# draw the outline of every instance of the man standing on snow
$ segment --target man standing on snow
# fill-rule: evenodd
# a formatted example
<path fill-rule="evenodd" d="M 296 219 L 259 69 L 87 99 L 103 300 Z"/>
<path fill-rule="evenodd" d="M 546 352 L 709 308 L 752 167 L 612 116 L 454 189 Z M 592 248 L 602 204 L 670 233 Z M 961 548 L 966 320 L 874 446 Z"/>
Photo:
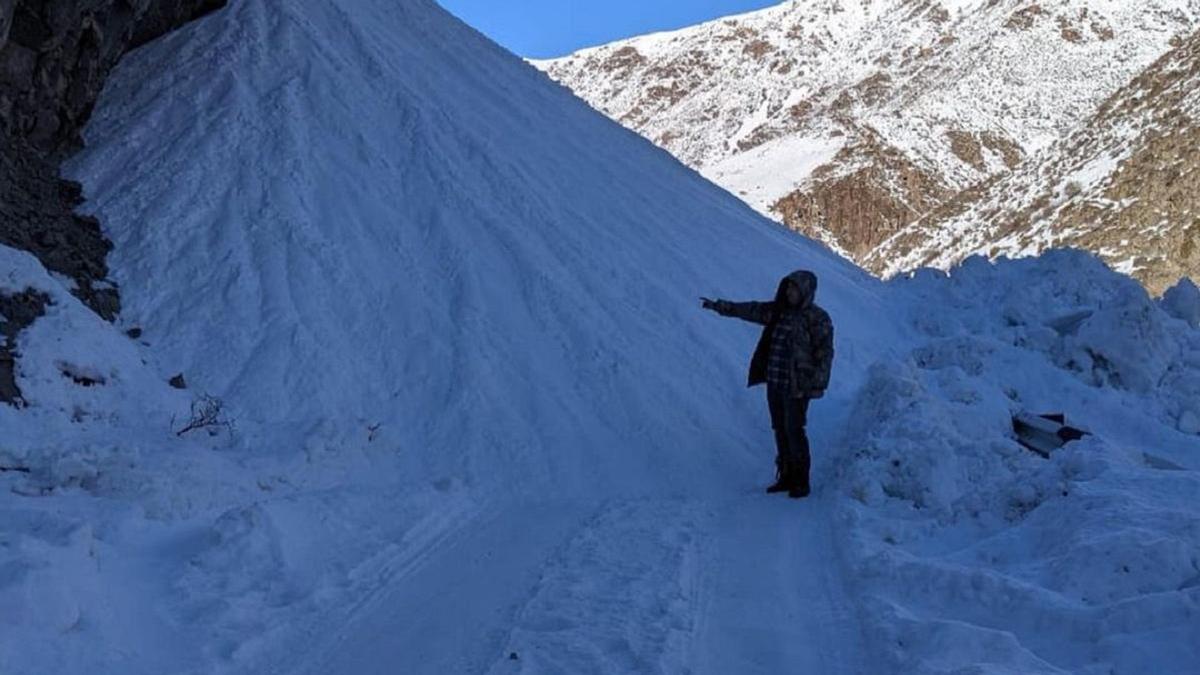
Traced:
<path fill-rule="evenodd" d="M 748 387 L 766 383 L 769 409 L 777 447 L 777 481 L 767 489 L 770 494 L 787 490 L 791 498 L 805 498 L 810 492 L 809 476 L 811 464 L 810 448 L 806 433 L 807 412 L 810 401 L 822 397 L 829 383 L 834 352 L 832 323 L 828 314 L 814 302 L 818 278 L 811 272 L 802 270 L 791 273 L 781 281 L 774 300 L 767 302 L 735 302 L 702 298 L 703 307 L 724 315 L 765 326 L 751 362 Z"/>

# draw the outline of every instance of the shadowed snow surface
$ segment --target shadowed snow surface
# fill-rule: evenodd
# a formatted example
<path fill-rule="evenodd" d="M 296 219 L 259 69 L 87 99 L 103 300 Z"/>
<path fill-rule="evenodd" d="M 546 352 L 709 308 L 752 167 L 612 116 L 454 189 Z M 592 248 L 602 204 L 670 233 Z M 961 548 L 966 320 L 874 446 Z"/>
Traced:
<path fill-rule="evenodd" d="M 821 298 L 844 329 L 840 366 L 849 372 L 868 335 L 877 284 L 812 243 L 786 235 L 661 152 L 605 120 L 535 71 L 423 0 L 283 5 L 249 0 L 188 33 L 131 58 L 110 86 L 87 136 L 91 149 L 74 167 L 91 189 L 92 205 L 112 228 L 129 320 L 143 323 L 160 359 L 235 409 L 241 432 L 284 446 L 318 421 L 381 426 L 381 434 L 410 460 L 413 478 L 454 477 L 527 494 L 560 488 L 571 494 L 716 487 L 760 450 L 758 402 L 737 389 L 754 330 L 713 320 L 697 308 L 700 293 L 768 298 L 779 277 L 797 267 L 813 268 L 826 281 Z"/>
<path fill-rule="evenodd" d="M 403 517 L 379 527 L 397 540 L 360 586 L 328 573 L 332 564 L 367 569 L 353 554 L 317 553 L 321 507 L 306 490 L 226 514 L 184 583 L 191 597 L 218 596 L 279 565 L 296 571 L 262 590 L 269 614 L 299 627 L 241 630 L 260 620 L 235 609 L 195 610 L 211 634 L 199 648 L 235 672 L 395 672 L 472 672 L 496 660 L 534 672 L 682 671 L 699 658 L 692 631 L 705 607 L 721 609 L 721 625 L 757 620 L 713 593 L 736 594 L 756 556 L 729 538 L 756 524 L 747 500 L 774 471 L 762 393 L 741 387 L 757 330 L 700 311 L 698 295 L 768 299 L 781 276 L 797 268 L 813 269 L 825 284 L 818 296 L 839 323 L 839 381 L 817 413 L 848 399 L 866 364 L 895 329 L 882 312 L 882 285 L 819 246 L 781 230 L 661 151 L 605 119 L 540 73 L 423 0 L 285 4 L 248 0 L 128 58 L 108 88 L 88 132 L 89 149 L 72 166 L 117 244 L 113 264 L 125 294 L 126 320 L 141 325 L 159 369 L 185 373 L 191 388 L 221 397 L 237 428 L 231 443 L 262 468 L 299 455 L 339 475 L 307 478 L 337 504 L 374 485 L 396 495 L 378 500 L 375 518 L 387 522 L 408 496 L 428 493 L 426 509 L 443 511 L 427 540 L 408 533 Z M 810 505 L 812 531 L 781 504 L 762 512 L 768 545 L 788 532 L 811 541 L 796 567 L 819 564 L 814 606 L 759 625 L 757 645 L 794 651 L 796 638 L 852 611 L 839 586 L 823 581 L 836 570 L 820 502 Z M 767 654 L 747 658 L 768 673 L 782 661 Z M 777 560 L 779 592 L 789 594 L 785 560 Z M 849 617 L 838 640 L 859 639 Z M 356 541 L 377 536 L 341 534 L 327 543 Z M 716 554 L 742 556 L 721 568 Z M 769 601 L 762 586 L 753 604 Z"/>

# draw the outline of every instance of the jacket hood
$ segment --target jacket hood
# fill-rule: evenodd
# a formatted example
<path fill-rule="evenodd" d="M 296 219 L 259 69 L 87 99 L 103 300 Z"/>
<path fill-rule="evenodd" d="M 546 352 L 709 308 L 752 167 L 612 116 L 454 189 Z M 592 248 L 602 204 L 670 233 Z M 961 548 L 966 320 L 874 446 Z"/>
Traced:
<path fill-rule="evenodd" d="M 808 270 L 798 270 L 789 274 L 780 281 L 775 300 L 781 303 L 786 301 L 786 289 L 789 282 L 796 285 L 799 289 L 801 294 L 800 307 L 807 307 L 813 304 L 818 284 L 817 276 Z"/>

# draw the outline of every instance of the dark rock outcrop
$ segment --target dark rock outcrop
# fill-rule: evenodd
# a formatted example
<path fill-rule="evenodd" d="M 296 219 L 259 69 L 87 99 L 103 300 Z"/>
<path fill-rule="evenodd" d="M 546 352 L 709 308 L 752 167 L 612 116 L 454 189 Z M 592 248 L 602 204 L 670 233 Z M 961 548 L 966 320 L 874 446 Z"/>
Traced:
<path fill-rule="evenodd" d="M 0 0 L 0 244 L 32 253 L 49 270 L 74 280 L 72 292 L 101 317 L 113 321 L 121 306 L 116 286 L 108 281 L 107 254 L 112 247 L 96 219 L 73 212 L 83 200 L 81 185 L 60 178 L 59 162 L 81 146 L 81 131 L 93 108 L 107 76 L 124 53 L 225 4 L 225 0 Z M 17 334 L 42 314 L 48 299 L 31 290 L 0 299 L 0 402 L 19 405 L 23 402 L 15 381 L 15 350 Z"/>
<path fill-rule="evenodd" d="M 18 406 L 23 405 L 23 400 L 15 379 L 15 360 L 17 353 L 16 339 L 18 334 L 44 313 L 46 305 L 51 301 L 47 296 L 31 289 L 27 289 L 21 293 L 13 294 L 0 293 L 0 402 Z"/>
<path fill-rule="evenodd" d="M 224 5 L 226 0 L 0 0 L 0 5 L 12 5 L 8 11 L 0 9 L 0 16 L 9 14 L 6 39 L 0 41 L 0 130 L 58 158 L 79 146 L 81 132 L 107 76 L 124 53 L 151 40 L 188 21 Z"/>
<path fill-rule="evenodd" d="M 119 309 L 119 298 L 115 287 L 104 281 L 108 273 L 105 258 L 111 247 L 94 218 L 75 214 L 73 210 L 83 200 L 80 184 L 59 178 L 56 163 L 23 141 L 9 138 L 6 146 L 0 147 L 0 244 L 29 252 L 36 256 L 48 270 L 64 275 L 75 282 L 74 294 L 105 319 L 112 321 Z"/>
<path fill-rule="evenodd" d="M 0 244 L 31 252 L 50 270 L 75 280 L 74 294 L 100 315 L 111 321 L 119 310 L 119 297 L 115 286 L 106 280 L 108 270 L 104 259 L 111 248 L 95 219 L 73 213 L 83 197 L 79 184 L 61 179 L 58 163 L 81 145 L 81 131 L 91 112 L 107 76 L 125 52 L 225 4 L 225 0 L 0 0 Z"/>

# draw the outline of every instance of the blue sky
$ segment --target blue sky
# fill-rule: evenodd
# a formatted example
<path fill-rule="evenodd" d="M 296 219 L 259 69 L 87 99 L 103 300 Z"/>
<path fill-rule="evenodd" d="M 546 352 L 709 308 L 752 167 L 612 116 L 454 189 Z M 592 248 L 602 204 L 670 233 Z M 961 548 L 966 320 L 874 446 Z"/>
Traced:
<path fill-rule="evenodd" d="M 684 27 L 722 16 L 758 9 L 777 4 L 782 0 L 437 0 L 447 9 L 512 51 L 524 57 L 541 58 L 564 55 L 578 49 L 644 33 Z"/>

